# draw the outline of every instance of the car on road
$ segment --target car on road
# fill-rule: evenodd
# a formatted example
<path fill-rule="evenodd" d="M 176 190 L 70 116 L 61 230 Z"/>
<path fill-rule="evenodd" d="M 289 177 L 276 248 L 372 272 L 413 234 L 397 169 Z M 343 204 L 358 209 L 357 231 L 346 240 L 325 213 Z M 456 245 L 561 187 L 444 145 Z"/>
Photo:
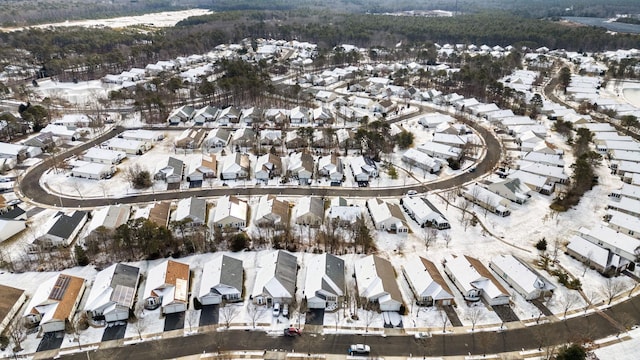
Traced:
<path fill-rule="evenodd" d="M 369 355 L 370 351 L 370 346 L 365 344 L 351 344 L 348 350 L 348 353 L 350 356 L 355 355 Z"/>
<path fill-rule="evenodd" d="M 278 317 L 280 314 L 280 303 L 275 303 L 273 307 L 273 315 L 274 317 Z"/>
<path fill-rule="evenodd" d="M 300 336 L 302 335 L 301 331 L 297 328 L 293 327 L 289 327 L 285 329 L 284 330 L 284 335 L 289 337 Z"/>
<path fill-rule="evenodd" d="M 474 173 L 476 171 L 476 167 L 472 167 L 468 169 L 469 174 L 470 173 Z"/>
<path fill-rule="evenodd" d="M 407 193 L 408 196 L 413 196 L 418 194 L 419 193 L 415 190 L 408 190 Z"/>

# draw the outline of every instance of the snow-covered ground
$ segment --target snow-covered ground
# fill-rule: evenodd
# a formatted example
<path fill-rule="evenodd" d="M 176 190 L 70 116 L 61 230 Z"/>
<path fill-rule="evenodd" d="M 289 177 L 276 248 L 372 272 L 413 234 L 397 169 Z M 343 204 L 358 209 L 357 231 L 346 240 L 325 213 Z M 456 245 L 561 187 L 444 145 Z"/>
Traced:
<path fill-rule="evenodd" d="M 114 18 L 71 21 L 44 24 L 29 26 L 29 28 L 43 28 L 66 27 L 76 26 L 83 27 L 106 27 L 119 28 L 131 26 L 140 25 L 155 27 L 173 27 L 180 21 L 189 17 L 210 14 L 211 10 L 201 9 L 189 9 L 191 10 L 160 12 L 161 13 L 151 13 L 138 16 L 131 16 Z M 24 27 L 13 27 L 9 28 L 0 28 L 0 31 L 17 31 L 24 30 Z"/>

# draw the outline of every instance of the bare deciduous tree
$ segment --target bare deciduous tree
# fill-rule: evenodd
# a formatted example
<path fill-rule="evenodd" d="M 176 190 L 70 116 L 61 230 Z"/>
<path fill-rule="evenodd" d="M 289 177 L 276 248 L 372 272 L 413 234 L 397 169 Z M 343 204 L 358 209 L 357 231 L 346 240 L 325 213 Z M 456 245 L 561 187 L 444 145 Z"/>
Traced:
<path fill-rule="evenodd" d="M 231 327 L 230 326 L 232 322 L 238 314 L 238 308 L 235 306 L 231 305 L 227 303 L 223 303 L 219 310 L 220 312 L 220 317 L 224 324 L 227 329 Z"/>
<path fill-rule="evenodd" d="M 10 337 L 14 344 L 13 351 L 16 352 L 23 350 L 22 345 L 22 341 L 26 340 L 26 330 L 22 322 L 22 318 L 18 317 L 10 326 L 8 331 Z"/>
<path fill-rule="evenodd" d="M 424 227 L 423 230 L 424 236 L 425 250 L 428 251 L 431 244 L 436 240 L 438 236 L 438 232 L 436 229 L 429 227 Z"/>
<path fill-rule="evenodd" d="M 624 284 L 621 279 L 613 278 L 608 278 L 603 286 L 603 291 L 606 296 L 608 301 L 608 305 L 610 305 L 614 297 L 621 292 L 624 288 Z"/>
<path fill-rule="evenodd" d="M 563 314 L 564 320 L 566 320 L 566 316 L 569 309 L 573 306 L 577 304 L 579 300 L 579 296 L 573 292 L 570 292 L 560 299 L 560 303 L 563 309 Z"/>
<path fill-rule="evenodd" d="M 471 321 L 472 325 L 472 331 L 474 331 L 477 323 L 484 318 L 484 312 L 481 306 L 471 306 L 467 311 L 467 318 Z"/>
<path fill-rule="evenodd" d="M 442 236 L 444 241 L 445 241 L 446 247 L 448 248 L 451 241 L 452 241 L 452 237 L 450 233 L 451 232 L 444 232 Z"/>
<path fill-rule="evenodd" d="M 261 317 L 265 310 L 263 306 L 258 306 L 251 301 L 250 301 L 247 307 L 247 313 L 252 323 L 252 326 L 255 330 L 256 326 L 257 320 Z"/>
<path fill-rule="evenodd" d="M 439 319 L 443 326 L 443 333 L 447 332 L 446 331 L 446 326 L 449 321 L 448 316 L 443 308 L 439 312 Z"/>

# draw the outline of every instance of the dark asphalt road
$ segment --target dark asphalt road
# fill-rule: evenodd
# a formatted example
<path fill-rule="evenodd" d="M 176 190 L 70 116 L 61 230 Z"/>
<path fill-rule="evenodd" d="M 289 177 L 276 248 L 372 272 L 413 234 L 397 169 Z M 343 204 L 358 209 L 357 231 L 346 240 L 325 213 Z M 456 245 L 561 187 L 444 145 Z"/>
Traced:
<path fill-rule="evenodd" d="M 586 341 L 618 334 L 621 330 L 606 317 L 594 312 L 587 316 L 581 316 L 562 321 L 498 332 L 457 333 L 444 335 L 435 332 L 431 338 L 417 339 L 411 336 L 393 336 L 383 337 L 375 335 L 370 336 L 341 334 L 337 335 L 318 335 L 306 333 L 301 338 L 290 338 L 282 336 L 272 336 L 260 331 L 216 331 L 187 336 L 148 341 L 134 345 L 91 351 L 90 356 L 93 360 L 108 359 L 148 359 L 150 353 L 159 358 L 172 358 L 205 352 L 214 352 L 220 350 L 259 350 L 282 349 L 288 351 L 336 354 L 344 354 L 349 345 L 355 343 L 366 343 L 372 347 L 372 355 L 383 356 L 448 356 L 472 354 L 476 355 L 508 352 L 540 348 L 575 341 Z M 627 326 L 640 323 L 640 297 L 634 297 L 605 311 L 607 316 Z M 88 357 L 83 352 L 61 356 L 61 358 L 83 360 Z"/>
<path fill-rule="evenodd" d="M 501 146 L 499 141 L 492 132 L 478 125 L 471 124 L 485 141 L 486 147 L 486 155 L 476 167 L 476 173 L 462 173 L 455 177 L 433 182 L 423 185 L 416 185 L 394 188 L 352 188 L 330 187 L 261 187 L 233 188 L 223 187 L 212 189 L 204 189 L 200 188 L 179 191 L 159 192 L 148 194 L 125 196 L 117 198 L 102 198 L 80 199 L 54 195 L 49 193 L 41 187 L 39 179 L 48 169 L 52 168 L 53 159 L 47 159 L 29 169 L 19 181 L 18 186 L 22 195 L 37 204 L 53 206 L 60 206 L 61 200 L 64 207 L 81 208 L 88 208 L 116 204 L 143 203 L 157 201 L 179 199 L 193 196 L 200 197 L 212 197 L 228 195 L 247 195 L 245 196 L 272 194 L 292 195 L 339 196 L 347 197 L 358 196 L 364 197 L 387 196 L 401 196 L 409 190 L 414 190 L 421 192 L 451 188 L 470 181 L 493 169 L 501 158 Z M 100 137 L 69 151 L 55 155 L 58 163 L 65 159 L 83 152 L 92 147 L 118 135 L 124 129 L 119 127 Z"/>

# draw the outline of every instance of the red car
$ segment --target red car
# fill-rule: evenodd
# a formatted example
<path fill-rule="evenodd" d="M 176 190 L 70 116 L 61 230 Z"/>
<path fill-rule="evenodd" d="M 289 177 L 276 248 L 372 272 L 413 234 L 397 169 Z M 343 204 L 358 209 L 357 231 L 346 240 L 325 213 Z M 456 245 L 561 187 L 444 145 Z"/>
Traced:
<path fill-rule="evenodd" d="M 287 336 L 291 337 L 296 336 L 301 336 L 302 334 L 300 330 L 294 327 L 291 327 L 284 329 L 284 335 Z"/>

